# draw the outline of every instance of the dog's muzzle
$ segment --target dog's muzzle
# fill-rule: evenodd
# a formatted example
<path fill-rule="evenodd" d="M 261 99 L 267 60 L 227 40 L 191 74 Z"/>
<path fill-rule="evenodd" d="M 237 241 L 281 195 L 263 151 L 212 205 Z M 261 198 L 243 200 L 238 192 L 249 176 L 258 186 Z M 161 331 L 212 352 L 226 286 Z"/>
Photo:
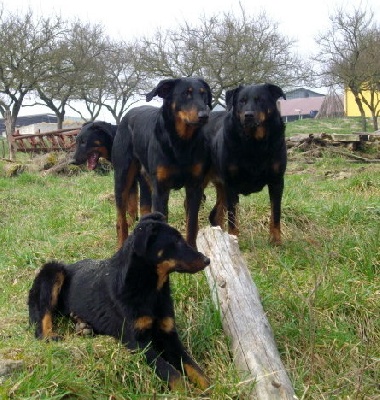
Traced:
<path fill-rule="evenodd" d="M 198 114 L 198 119 L 200 124 L 206 124 L 208 122 L 209 116 L 209 111 L 199 111 Z"/>
<path fill-rule="evenodd" d="M 244 125 L 248 127 L 252 127 L 254 128 L 260 125 L 261 123 L 256 119 L 255 114 L 253 111 L 246 111 L 244 114 Z"/>

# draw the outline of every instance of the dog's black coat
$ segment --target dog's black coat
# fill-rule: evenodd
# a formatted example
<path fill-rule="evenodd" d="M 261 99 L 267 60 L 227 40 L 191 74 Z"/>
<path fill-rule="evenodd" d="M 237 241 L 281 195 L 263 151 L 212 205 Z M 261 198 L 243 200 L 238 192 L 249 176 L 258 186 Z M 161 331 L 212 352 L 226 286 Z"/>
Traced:
<path fill-rule="evenodd" d="M 35 337 L 55 340 L 59 338 L 53 331 L 53 315 L 60 314 L 66 316 L 75 315 L 76 319 L 88 323 L 96 334 L 110 335 L 120 340 L 130 349 L 145 348 L 147 360 L 156 370 L 159 377 L 168 381 L 172 389 L 181 386 L 180 371 L 184 370 L 191 380 L 203 388 L 209 387 L 208 380 L 201 370 L 184 349 L 175 327 L 175 317 L 169 282 L 169 274 L 174 271 L 192 273 L 202 270 L 209 264 L 209 259 L 189 246 L 177 230 L 167 224 L 163 215 L 159 213 L 152 213 L 142 218 L 123 246 L 112 258 L 103 260 L 83 260 L 70 265 L 53 262 L 45 264 L 35 279 L 29 293 L 29 312 L 30 322 L 36 325 Z"/>
<path fill-rule="evenodd" d="M 185 187 L 186 193 L 186 239 L 194 248 L 198 229 L 198 214 L 202 198 L 204 177 L 209 167 L 208 151 L 203 133 L 203 127 L 207 121 L 211 104 L 211 92 L 207 83 L 199 78 L 163 79 L 146 97 L 147 102 L 157 96 L 163 99 L 163 107 L 142 106 L 131 109 L 123 118 L 117 132 L 114 142 L 112 157 L 115 175 L 115 196 L 117 211 L 118 246 L 120 247 L 128 234 L 128 226 L 126 219 L 127 206 L 131 210 L 138 199 L 131 198 L 130 194 L 140 173 L 143 179 L 139 180 L 140 186 L 140 214 L 143 215 L 152 210 L 161 212 L 168 218 L 168 203 L 170 190 Z"/>
<path fill-rule="evenodd" d="M 86 163 L 89 170 L 94 170 L 98 164 L 99 157 L 102 157 L 111 162 L 112 147 L 117 128 L 117 125 L 113 125 L 109 123 L 101 121 L 95 121 L 84 123 L 76 139 L 76 150 L 74 156 L 73 164 L 80 165 Z"/>
<path fill-rule="evenodd" d="M 211 178 L 215 185 L 217 192 L 217 202 L 210 215 L 210 224 L 223 226 L 225 210 L 227 210 L 229 234 L 238 234 L 238 230 L 236 218 L 236 210 L 240 194 L 246 195 L 261 191 L 267 184 L 269 192 L 271 206 L 270 241 L 275 244 L 280 244 L 281 240 L 280 226 L 281 208 L 281 203 L 284 186 L 284 175 L 286 168 L 287 158 L 285 138 L 285 126 L 277 106 L 277 100 L 285 95 L 279 86 L 268 84 L 241 86 L 226 93 L 227 112 L 212 112 L 206 127 L 206 134 L 208 138 L 211 151 L 212 167 Z"/>

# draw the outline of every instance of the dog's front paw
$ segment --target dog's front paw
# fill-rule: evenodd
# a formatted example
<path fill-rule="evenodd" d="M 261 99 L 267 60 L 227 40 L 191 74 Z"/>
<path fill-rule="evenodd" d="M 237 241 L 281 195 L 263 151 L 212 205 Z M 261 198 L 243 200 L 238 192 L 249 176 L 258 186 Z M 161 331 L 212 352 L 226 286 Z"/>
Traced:
<path fill-rule="evenodd" d="M 91 325 L 88 324 L 76 315 L 73 313 L 70 314 L 71 319 L 75 322 L 75 332 L 77 335 L 86 336 L 93 336 L 94 334 L 93 330 Z"/>
<path fill-rule="evenodd" d="M 182 392 L 182 393 L 186 392 L 186 385 L 183 378 L 181 376 L 178 376 L 170 378 L 168 382 L 170 390 L 176 392 Z"/>
<path fill-rule="evenodd" d="M 60 335 L 56 334 L 52 334 L 52 335 L 46 338 L 46 340 L 51 341 L 62 341 L 63 339 L 64 338 Z"/>
<path fill-rule="evenodd" d="M 78 321 L 75 326 L 75 332 L 77 335 L 86 336 L 92 336 L 94 335 L 92 327 L 88 324 L 87 323 Z"/>
<path fill-rule="evenodd" d="M 60 335 L 53 333 L 48 333 L 50 334 L 41 335 L 37 335 L 36 337 L 41 340 L 45 340 L 46 342 L 55 341 L 62 341 L 63 339 L 64 338 Z"/>

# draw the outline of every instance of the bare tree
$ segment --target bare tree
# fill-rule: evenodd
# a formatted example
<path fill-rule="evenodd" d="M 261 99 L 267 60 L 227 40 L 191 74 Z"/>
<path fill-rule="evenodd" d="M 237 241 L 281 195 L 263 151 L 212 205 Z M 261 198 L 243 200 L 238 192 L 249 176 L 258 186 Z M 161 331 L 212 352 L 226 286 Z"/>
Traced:
<path fill-rule="evenodd" d="M 77 92 L 84 92 L 100 85 L 100 80 L 97 70 L 98 64 L 96 60 L 102 57 L 107 48 L 108 40 L 101 25 L 82 24 L 78 19 L 68 25 L 67 33 L 50 44 L 50 59 L 51 67 L 49 75 L 35 86 L 40 100 L 56 114 L 58 122 L 56 127 L 61 130 L 65 114 L 66 106 L 71 106 L 71 102 L 75 101 L 79 97 Z"/>
<path fill-rule="evenodd" d="M 378 130 L 379 126 L 378 123 L 378 119 L 380 115 L 380 36 L 380 29 L 378 26 L 372 28 L 367 37 L 367 44 L 362 53 L 362 57 L 360 59 L 360 69 L 362 70 L 364 79 L 363 78 L 362 90 L 359 94 L 361 101 L 367 106 L 371 113 L 374 130 Z"/>
<path fill-rule="evenodd" d="M 317 58 L 321 63 L 324 80 L 327 85 L 337 84 L 344 88 L 349 89 L 353 94 L 362 118 L 362 127 L 363 131 L 367 130 L 366 116 L 363 104 L 367 105 L 372 113 L 375 129 L 377 129 L 377 117 L 380 105 L 378 96 L 379 84 L 379 30 L 373 22 L 373 12 L 361 7 L 350 11 L 339 9 L 330 17 L 332 27 L 325 33 L 320 34 L 317 39 L 320 49 Z"/>
<path fill-rule="evenodd" d="M 313 74 L 311 68 L 296 55 L 291 52 L 294 42 L 278 32 L 277 25 L 268 18 L 264 12 L 255 17 L 247 16 L 244 10 L 241 6 L 239 17 L 229 13 L 201 18 L 199 24 L 193 26 L 185 22 L 176 30 L 157 30 L 153 38 L 142 38 L 145 49 L 144 55 L 147 67 L 150 72 L 158 77 L 167 76 L 172 77 L 198 75 L 203 77 L 211 86 L 214 97 L 214 105 L 224 103 L 224 89 L 235 87 L 242 84 L 273 82 L 284 87 L 289 87 L 296 84 L 309 82 Z"/>
<path fill-rule="evenodd" d="M 98 85 L 93 87 L 88 91 L 82 91 L 81 95 L 81 99 L 85 101 L 88 110 L 98 105 L 107 109 L 114 118 L 117 124 L 119 124 L 123 116 L 130 106 L 134 104 L 140 100 L 140 95 L 148 90 L 149 86 L 149 78 L 145 70 L 146 66 L 141 61 L 141 50 L 140 46 L 137 42 L 129 43 L 117 41 L 110 43 L 106 51 L 101 55 L 97 61 L 98 65 L 96 69 L 99 75 L 96 81 Z"/>
<path fill-rule="evenodd" d="M 35 18 L 31 10 L 28 10 L 24 15 L 4 13 L 0 13 L 0 112 L 4 116 L 6 111 L 11 111 L 11 125 L 10 132 L 13 133 L 15 129 L 17 117 L 25 97 L 35 87 L 37 83 L 49 74 L 50 68 L 47 57 L 49 46 L 61 32 L 62 26 L 62 22 L 59 17 L 45 18 Z M 15 150 L 11 148 L 11 158 Z"/>

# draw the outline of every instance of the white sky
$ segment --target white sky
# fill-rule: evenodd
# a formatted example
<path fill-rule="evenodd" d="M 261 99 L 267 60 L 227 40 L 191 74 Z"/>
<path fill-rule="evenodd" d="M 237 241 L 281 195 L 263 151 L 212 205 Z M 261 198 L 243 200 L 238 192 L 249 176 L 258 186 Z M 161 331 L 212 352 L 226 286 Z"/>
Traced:
<path fill-rule="evenodd" d="M 116 38 L 129 39 L 153 33 L 157 27 L 167 28 L 176 26 L 183 21 L 196 22 L 203 16 L 209 16 L 224 12 L 232 12 L 236 15 L 240 15 L 239 0 L 115 0 L 0 0 L 5 10 L 24 12 L 29 6 L 36 15 L 49 14 L 59 14 L 66 18 L 78 18 L 85 22 L 99 23 L 103 25 L 107 34 Z M 360 7 L 374 11 L 376 20 L 380 22 L 380 0 L 318 0 L 314 1 L 300 0 L 240 0 L 247 15 L 254 16 L 265 10 L 269 19 L 277 23 L 279 33 L 297 41 L 297 50 L 300 55 L 309 55 L 316 50 L 314 39 L 318 33 L 326 31 L 330 25 L 329 15 L 333 14 L 338 8 L 344 6 L 347 11 Z M 20 115 L 30 114 L 31 108 L 21 110 Z"/>

